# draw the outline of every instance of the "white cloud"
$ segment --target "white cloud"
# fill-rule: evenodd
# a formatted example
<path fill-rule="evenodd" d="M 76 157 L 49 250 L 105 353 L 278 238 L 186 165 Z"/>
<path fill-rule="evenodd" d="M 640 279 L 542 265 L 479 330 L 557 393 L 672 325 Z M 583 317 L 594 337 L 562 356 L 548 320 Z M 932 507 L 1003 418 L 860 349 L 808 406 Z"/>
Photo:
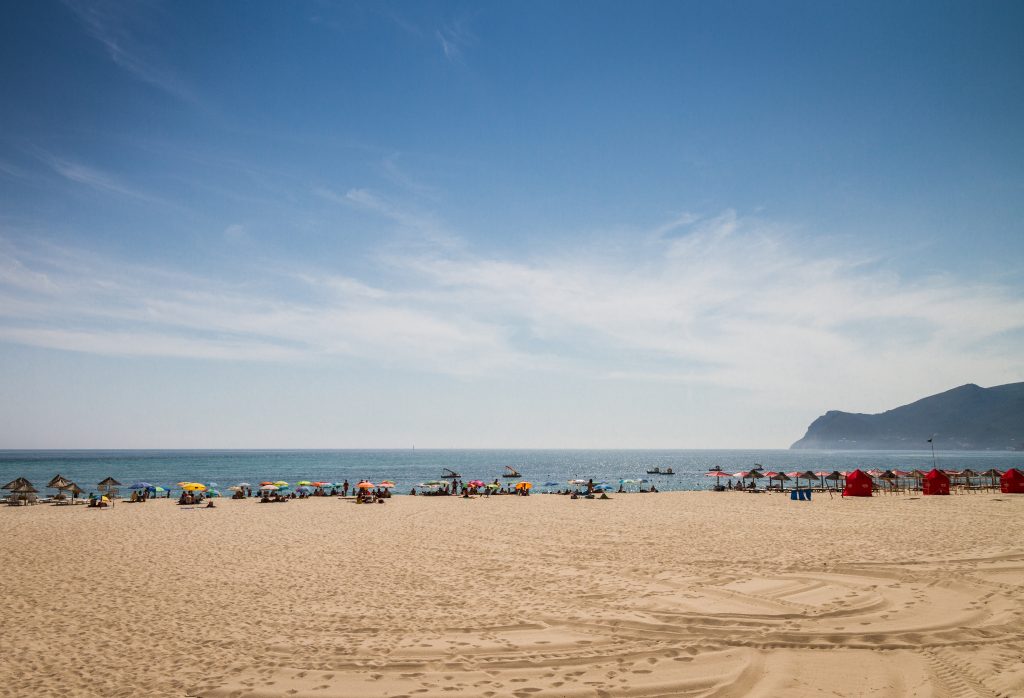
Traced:
<path fill-rule="evenodd" d="M 109 174 L 81 163 L 68 160 L 47 154 L 43 154 L 39 157 L 59 175 L 73 182 L 99 190 L 141 200 L 152 203 L 165 203 L 159 198 L 125 184 Z"/>
<path fill-rule="evenodd" d="M 481 256 L 448 246 L 390 248 L 372 282 L 312 267 L 300 274 L 259 270 L 259 285 L 206 279 L 55 248 L 0 247 L 0 338 L 10 342 L 96 353 L 294 362 L 317 358 L 355 358 L 380 366 L 467 376 L 533 372 L 637 383 L 666 382 L 728 390 L 779 408 L 806 407 L 812 416 L 828 407 L 878 410 L 968 381 L 990 384 L 1019 380 L 1024 366 L 1024 302 L 1019 289 L 945 275 L 908 280 L 863 259 L 807 256 L 798 244 L 770 226 L 728 213 L 709 219 L 680 218 L 670 229 L 682 233 L 637 243 L 629 254 L 613 258 L 567 249 L 530 260 Z M 389 217 L 405 215 L 369 192 L 355 189 L 339 198 Z"/>

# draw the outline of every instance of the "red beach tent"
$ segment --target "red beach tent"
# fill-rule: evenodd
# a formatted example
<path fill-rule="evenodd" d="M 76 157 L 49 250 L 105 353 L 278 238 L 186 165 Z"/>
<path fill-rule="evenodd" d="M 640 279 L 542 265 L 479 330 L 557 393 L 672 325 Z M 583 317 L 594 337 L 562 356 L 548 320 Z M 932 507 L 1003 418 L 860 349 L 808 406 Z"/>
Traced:
<path fill-rule="evenodd" d="M 1002 475 L 1001 480 L 1001 493 L 1020 493 L 1024 494 L 1024 473 L 1015 468 L 1011 468 Z"/>
<path fill-rule="evenodd" d="M 933 468 L 930 472 L 925 475 L 923 479 L 923 495 L 950 495 L 950 478 L 943 472 Z"/>
<path fill-rule="evenodd" d="M 870 476 L 858 469 L 846 476 L 843 492 L 844 497 L 850 496 L 855 497 L 871 497 L 873 482 Z"/>

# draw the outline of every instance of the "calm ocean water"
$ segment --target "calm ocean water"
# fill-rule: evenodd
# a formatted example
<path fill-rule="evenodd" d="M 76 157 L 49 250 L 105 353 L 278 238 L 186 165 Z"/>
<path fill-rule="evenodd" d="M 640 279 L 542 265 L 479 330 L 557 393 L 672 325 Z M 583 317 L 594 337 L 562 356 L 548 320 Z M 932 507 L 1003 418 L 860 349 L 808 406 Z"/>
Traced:
<path fill-rule="evenodd" d="M 772 470 L 851 470 L 855 468 L 932 468 L 931 452 L 844 452 L 769 450 L 269 450 L 116 450 L 112 451 L 0 451 L 0 483 L 24 475 L 40 490 L 57 472 L 80 485 L 86 492 L 94 490 L 97 483 L 110 475 L 126 485 L 140 481 L 166 486 L 182 481 L 214 482 L 223 487 L 243 481 L 255 484 L 263 480 L 295 482 L 302 480 L 356 481 L 365 478 L 375 481 L 389 479 L 396 481 L 396 493 L 406 493 L 415 484 L 440 477 L 445 466 L 462 474 L 464 480 L 480 479 L 488 482 L 501 475 L 506 465 L 512 465 L 541 490 L 545 482 L 560 482 L 578 478 L 618 484 L 619 479 L 648 478 L 661 490 L 708 490 L 715 482 L 703 474 L 714 465 L 733 472 L 759 465 Z M 984 469 L 1018 467 L 1024 463 L 1024 453 L 994 452 L 938 452 L 939 467 Z M 675 476 L 646 475 L 646 469 L 673 467 Z"/>

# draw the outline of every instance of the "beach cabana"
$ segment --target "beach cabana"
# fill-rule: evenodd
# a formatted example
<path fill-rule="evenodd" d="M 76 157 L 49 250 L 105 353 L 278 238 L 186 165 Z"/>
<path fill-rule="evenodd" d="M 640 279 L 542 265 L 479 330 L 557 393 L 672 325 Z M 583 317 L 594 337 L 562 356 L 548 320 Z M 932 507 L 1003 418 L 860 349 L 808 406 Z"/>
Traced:
<path fill-rule="evenodd" d="M 844 497 L 872 497 L 873 482 L 870 476 L 858 468 L 845 477 L 845 484 L 842 495 Z"/>
<path fill-rule="evenodd" d="M 1000 488 L 1002 493 L 1019 493 L 1024 494 L 1024 473 L 1015 468 L 1011 468 L 1004 473 L 1001 478 L 1001 486 Z"/>
<path fill-rule="evenodd" d="M 946 474 L 939 470 L 933 468 L 930 472 L 925 475 L 923 479 L 923 495 L 950 495 L 950 479 Z"/>

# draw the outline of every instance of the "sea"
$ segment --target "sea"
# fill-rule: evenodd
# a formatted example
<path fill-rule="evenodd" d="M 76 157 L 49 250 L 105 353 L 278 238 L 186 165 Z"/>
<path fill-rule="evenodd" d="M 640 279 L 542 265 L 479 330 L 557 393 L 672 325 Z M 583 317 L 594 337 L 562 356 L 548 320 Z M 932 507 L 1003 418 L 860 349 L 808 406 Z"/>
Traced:
<path fill-rule="evenodd" d="M 94 491 L 98 482 L 112 476 L 126 487 L 141 481 L 177 492 L 179 481 L 200 482 L 220 489 L 243 482 L 256 486 L 263 481 L 284 481 L 294 485 L 300 481 L 395 481 L 395 494 L 405 494 L 422 482 L 441 479 L 446 467 L 460 474 L 463 481 L 478 480 L 514 483 L 521 478 L 502 478 L 506 465 L 515 468 L 537 493 L 566 486 L 567 481 L 577 479 L 607 482 L 617 488 L 621 480 L 644 480 L 626 485 L 628 489 L 656 487 L 660 491 L 710 489 L 716 482 L 704 474 L 715 466 L 732 473 L 757 468 L 780 471 L 850 471 L 854 469 L 930 469 L 935 464 L 944 469 L 1004 470 L 1024 465 L 1024 452 L 942 452 L 918 451 L 707 450 L 408 450 L 0 450 L 0 485 L 22 475 L 43 493 L 46 485 L 57 473 L 78 484 L 86 492 Z M 673 468 L 675 475 L 647 474 L 654 469 Z"/>

